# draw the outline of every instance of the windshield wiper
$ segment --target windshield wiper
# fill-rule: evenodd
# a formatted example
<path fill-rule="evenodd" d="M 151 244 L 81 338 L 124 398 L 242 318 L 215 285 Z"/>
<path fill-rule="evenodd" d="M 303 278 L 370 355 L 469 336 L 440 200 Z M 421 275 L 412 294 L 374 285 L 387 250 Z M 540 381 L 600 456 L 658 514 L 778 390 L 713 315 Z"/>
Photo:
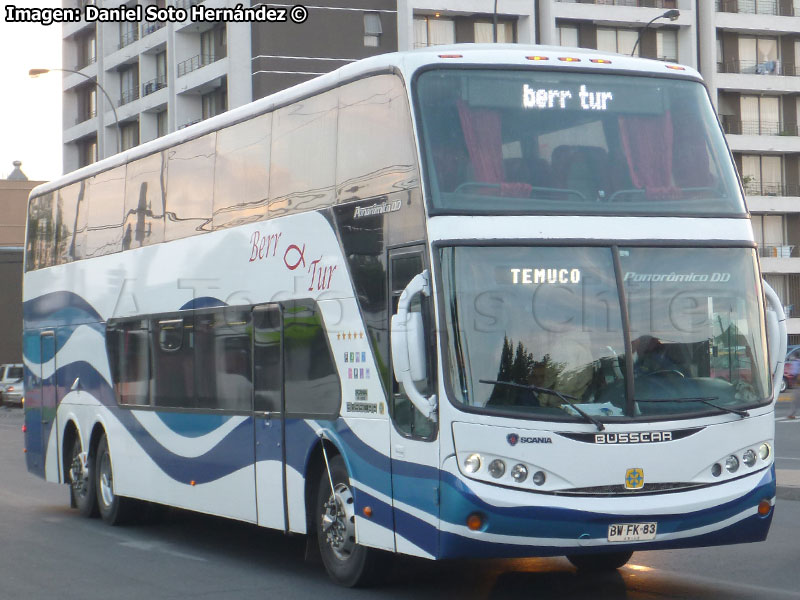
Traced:
<path fill-rule="evenodd" d="M 704 404 L 724 412 L 735 414 L 743 418 L 751 416 L 748 411 L 736 409 L 718 405 L 713 402 L 714 401 L 720 399 L 715 396 L 713 397 L 700 397 L 674 398 L 642 399 L 637 399 L 636 402 L 644 403 L 673 402 L 681 403 L 696 402 Z"/>
<path fill-rule="evenodd" d="M 542 388 L 537 386 L 525 384 L 521 384 L 505 381 L 489 380 L 479 379 L 480 383 L 500 385 L 516 388 L 523 389 L 537 393 L 544 393 L 554 395 L 570 406 L 587 421 L 595 425 L 599 431 L 603 431 L 605 428 L 603 424 L 577 406 L 572 400 L 577 400 L 578 398 L 547 388 Z"/>

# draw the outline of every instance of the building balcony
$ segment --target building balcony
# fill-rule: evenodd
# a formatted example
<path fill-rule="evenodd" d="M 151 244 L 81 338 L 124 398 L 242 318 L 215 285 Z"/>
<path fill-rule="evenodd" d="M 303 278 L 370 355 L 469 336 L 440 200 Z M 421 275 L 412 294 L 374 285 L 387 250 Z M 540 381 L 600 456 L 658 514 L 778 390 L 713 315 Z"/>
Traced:
<path fill-rule="evenodd" d="M 616 24 L 623 26 L 642 27 L 654 18 L 659 17 L 664 13 L 665 8 L 677 8 L 677 2 L 668 2 L 664 0 L 649 2 L 642 0 L 584 0 L 580 1 L 558 0 L 551 5 L 552 17 L 556 19 L 563 19 L 594 23 L 601 26 Z M 695 11 L 691 9 L 680 9 L 680 16 L 670 25 L 681 28 L 695 26 Z"/>
<path fill-rule="evenodd" d="M 742 120 L 726 115 L 722 115 L 722 123 L 725 133 L 731 135 L 754 136 L 798 136 L 798 126 L 795 124 L 788 124 L 778 121 L 754 120 Z"/>
<path fill-rule="evenodd" d="M 783 3 L 778 0 L 716 0 L 716 11 L 721 12 L 753 15 L 796 16 L 794 7 Z"/>
<path fill-rule="evenodd" d="M 165 27 L 166 23 L 164 22 L 146 22 L 141 25 L 142 30 L 141 33 L 142 37 L 149 35 Z"/>
<path fill-rule="evenodd" d="M 784 62 L 778 60 L 759 62 L 751 60 L 730 60 L 719 62 L 716 69 L 720 73 L 752 74 L 761 75 L 796 76 L 800 75 L 800 71 L 794 63 L 788 61 Z"/>
<path fill-rule="evenodd" d="M 119 106 L 127 104 L 139 98 L 139 90 L 138 86 L 135 86 L 122 91 L 120 97 Z"/>
<path fill-rule="evenodd" d="M 167 86 L 167 76 L 161 76 L 146 82 L 142 83 L 141 87 L 142 89 L 141 96 L 144 97 L 149 95 Z"/>
<path fill-rule="evenodd" d="M 765 196 L 778 197 L 793 196 L 795 197 L 800 196 L 800 184 L 777 182 L 762 182 L 753 180 L 742 181 L 746 196 Z"/>
<path fill-rule="evenodd" d="M 800 92 L 800 67 L 792 60 L 776 60 L 759 62 L 751 60 L 726 60 L 717 63 L 717 83 L 719 88 L 726 90 L 757 93 L 770 92 L 778 94 L 795 93 Z"/>
<path fill-rule="evenodd" d="M 212 54 L 200 54 L 183 61 L 177 64 L 177 77 L 183 77 L 185 75 L 203 67 L 211 64 L 225 57 Z"/>
<path fill-rule="evenodd" d="M 730 134 L 726 136 L 729 145 L 732 151 L 750 154 L 783 154 L 796 153 L 800 151 L 800 137 L 791 135 L 742 135 Z"/>
<path fill-rule="evenodd" d="M 121 49 L 139 40 L 139 34 L 138 29 L 132 29 L 122 34 L 121 33 L 120 42 L 118 48 Z"/>
<path fill-rule="evenodd" d="M 642 7 L 649 8 L 670 9 L 677 8 L 677 0 L 555 0 L 558 2 L 578 4 L 585 4 L 608 5 L 632 7 Z"/>
<path fill-rule="evenodd" d="M 797 249 L 793 246 L 775 246 L 776 251 L 784 252 L 783 248 L 792 248 L 791 252 L 787 250 L 784 251 L 795 254 L 788 256 L 764 256 L 762 250 L 769 252 L 770 245 L 759 249 L 761 256 L 761 264 L 762 272 L 769 274 L 787 274 L 787 275 L 800 273 L 800 257 L 797 256 Z"/>
<path fill-rule="evenodd" d="M 800 256 L 797 247 L 793 245 L 785 245 L 781 244 L 777 245 L 773 244 L 763 244 L 759 246 L 759 255 L 763 258 L 778 258 L 780 259 L 796 257 Z"/>
<path fill-rule="evenodd" d="M 746 202 L 748 209 L 751 213 L 762 214 L 795 214 L 800 213 L 800 193 L 793 195 L 781 196 L 747 195 Z"/>

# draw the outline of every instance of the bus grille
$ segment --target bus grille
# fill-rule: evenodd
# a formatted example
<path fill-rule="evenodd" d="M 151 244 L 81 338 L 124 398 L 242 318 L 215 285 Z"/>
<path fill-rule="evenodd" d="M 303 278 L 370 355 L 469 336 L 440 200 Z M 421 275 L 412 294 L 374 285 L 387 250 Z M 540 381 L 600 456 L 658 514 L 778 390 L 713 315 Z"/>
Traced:
<path fill-rule="evenodd" d="M 667 482 L 665 483 L 655 483 L 645 484 L 642 488 L 634 490 L 626 488 L 622 485 L 613 485 L 566 489 L 552 492 L 554 495 L 587 496 L 636 496 L 647 494 L 679 492 L 702 488 L 709 484 L 703 484 L 687 482 Z"/>

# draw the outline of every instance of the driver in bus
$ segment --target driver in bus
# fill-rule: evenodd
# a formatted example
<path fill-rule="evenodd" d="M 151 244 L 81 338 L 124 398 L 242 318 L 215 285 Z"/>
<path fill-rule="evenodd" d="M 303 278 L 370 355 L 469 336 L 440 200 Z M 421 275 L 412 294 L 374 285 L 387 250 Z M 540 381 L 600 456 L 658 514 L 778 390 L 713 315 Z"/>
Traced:
<path fill-rule="evenodd" d="M 667 347 L 659 338 L 646 334 L 632 341 L 632 348 L 634 352 L 634 372 L 638 374 L 650 374 L 673 371 L 677 373 L 681 373 L 680 366 L 667 354 Z"/>

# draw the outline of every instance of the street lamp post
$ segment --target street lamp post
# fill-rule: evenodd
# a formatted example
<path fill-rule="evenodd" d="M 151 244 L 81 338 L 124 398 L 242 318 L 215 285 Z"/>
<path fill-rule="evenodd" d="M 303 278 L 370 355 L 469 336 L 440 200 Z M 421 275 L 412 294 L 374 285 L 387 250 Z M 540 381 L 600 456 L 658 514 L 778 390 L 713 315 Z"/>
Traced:
<path fill-rule="evenodd" d="M 111 106 L 114 115 L 117 134 L 117 153 L 121 153 L 121 130 L 116 109 L 109 95 L 99 82 L 85 74 L 75 70 L 60 68 L 54 68 L 50 69 L 42 68 L 29 69 L 29 76 L 34 78 L 52 71 L 58 71 L 72 73 L 79 75 L 94 83 L 103 93 Z"/>
<path fill-rule="evenodd" d="M 680 11 L 676 9 L 667 10 L 667 11 L 661 15 L 655 17 L 646 24 L 639 33 L 639 34 L 632 50 L 631 56 L 634 56 L 637 48 L 642 37 L 644 33 L 656 20 L 664 18 L 668 18 L 670 21 L 674 21 L 680 17 Z"/>

